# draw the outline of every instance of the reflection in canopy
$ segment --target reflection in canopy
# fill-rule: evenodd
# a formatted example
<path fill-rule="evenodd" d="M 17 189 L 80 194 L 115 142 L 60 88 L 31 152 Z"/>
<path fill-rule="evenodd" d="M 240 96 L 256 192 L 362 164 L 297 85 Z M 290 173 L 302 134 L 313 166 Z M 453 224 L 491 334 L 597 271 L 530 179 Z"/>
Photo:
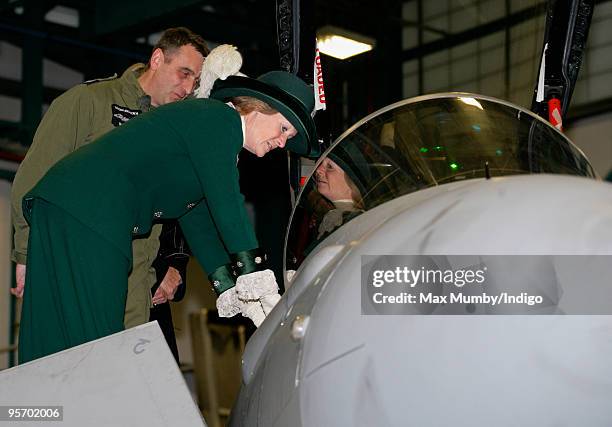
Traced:
<path fill-rule="evenodd" d="M 410 99 L 386 108 L 367 117 L 343 134 L 320 159 L 314 174 L 310 177 L 299 198 L 293 214 L 288 236 L 285 257 L 287 269 L 296 269 L 310 252 L 337 228 L 368 210 L 388 201 L 424 188 L 467 179 L 534 173 L 564 174 L 595 177 L 593 170 L 583 154 L 552 126 L 527 110 L 493 98 L 464 94 L 443 94 Z M 352 197 L 343 199 L 344 205 L 335 199 L 322 184 L 317 185 L 317 178 L 330 163 L 337 166 L 345 177 L 346 186 L 353 187 Z"/>

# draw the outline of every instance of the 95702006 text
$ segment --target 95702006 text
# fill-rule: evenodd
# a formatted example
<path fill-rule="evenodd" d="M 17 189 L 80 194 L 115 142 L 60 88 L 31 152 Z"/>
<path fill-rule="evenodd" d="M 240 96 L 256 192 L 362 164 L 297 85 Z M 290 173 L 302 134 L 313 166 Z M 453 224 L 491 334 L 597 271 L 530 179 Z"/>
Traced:
<path fill-rule="evenodd" d="M 16 405 L 14 406 L 0 406 L 0 421 L 63 421 L 63 406 L 26 406 Z"/>

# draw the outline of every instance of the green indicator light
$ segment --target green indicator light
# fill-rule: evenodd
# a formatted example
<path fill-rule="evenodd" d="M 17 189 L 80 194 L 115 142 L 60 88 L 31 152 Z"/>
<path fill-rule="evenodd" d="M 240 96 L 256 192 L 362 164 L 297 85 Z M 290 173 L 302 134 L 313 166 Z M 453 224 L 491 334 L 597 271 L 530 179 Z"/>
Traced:
<path fill-rule="evenodd" d="M 452 163 L 449 165 L 452 170 L 457 170 L 459 167 L 460 166 L 456 163 Z"/>
<path fill-rule="evenodd" d="M 424 147 L 421 147 L 420 150 L 420 152 L 425 153 L 427 153 L 429 151 L 428 148 Z"/>
<path fill-rule="evenodd" d="M 495 152 L 497 156 L 501 156 L 503 153 L 504 152 L 500 149 L 497 149 L 496 152 Z"/>
<path fill-rule="evenodd" d="M 434 150 L 439 151 L 443 149 L 443 147 L 441 146 L 436 146 L 435 145 Z"/>

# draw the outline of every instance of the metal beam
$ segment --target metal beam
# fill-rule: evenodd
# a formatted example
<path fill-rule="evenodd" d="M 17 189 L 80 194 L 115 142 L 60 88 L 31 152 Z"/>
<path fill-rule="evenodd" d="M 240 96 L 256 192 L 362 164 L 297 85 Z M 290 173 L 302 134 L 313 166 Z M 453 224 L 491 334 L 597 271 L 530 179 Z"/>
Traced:
<path fill-rule="evenodd" d="M 423 25 L 423 0 L 417 0 L 417 18 L 419 24 L 417 28 L 417 47 L 421 48 L 423 45 L 424 30 Z M 418 93 L 419 95 L 424 93 L 424 64 L 423 57 L 419 56 L 417 61 L 418 73 Z"/>
<path fill-rule="evenodd" d="M 109 0 L 102 2 L 95 2 L 94 34 L 101 35 L 123 30 L 150 20 L 166 15 L 175 14 L 183 9 L 199 5 L 203 3 L 201 0 L 175 0 L 171 2 L 160 0 L 149 0 L 143 8 L 143 3 L 118 0 Z"/>
<path fill-rule="evenodd" d="M 121 70 L 112 64 L 105 66 L 109 58 L 116 57 L 112 62 L 139 62 L 147 59 L 152 46 L 135 43 L 136 38 L 174 26 L 186 26 L 199 33 L 206 39 L 218 43 L 230 43 L 238 46 L 245 59 L 245 70 L 249 73 L 257 73 L 267 70 L 277 65 L 274 11 L 273 4 L 269 8 L 250 3 L 239 5 L 211 0 L 209 9 L 203 9 L 197 6 L 182 11 L 144 22 L 139 22 L 133 26 L 114 33 L 92 38 L 92 32 L 85 28 L 77 29 L 69 28 L 45 22 L 42 28 L 36 29 L 29 27 L 22 16 L 0 17 L 0 30 L 3 39 L 21 47 L 23 36 L 29 35 L 45 41 L 45 53 L 47 57 L 70 67 L 84 72 L 88 77 L 98 77 L 107 73 L 106 69 Z M 88 27 L 94 26 L 85 17 L 94 13 L 81 10 L 81 24 Z M 91 76 L 92 69 L 103 68 L 96 75 Z M 90 61 L 83 62 L 82 57 L 89 57 Z M 95 63 L 94 67 L 89 67 L 88 63 Z"/>
<path fill-rule="evenodd" d="M 43 44 L 35 37 L 29 34 L 24 37 L 22 53 L 22 79 L 23 83 L 22 88 L 21 119 L 28 140 L 33 136 L 36 128 L 40 120 L 42 112 L 42 108 L 43 86 L 42 82 L 43 76 L 42 72 L 43 58 Z M 34 0 L 27 0 L 25 3 L 25 18 L 30 27 L 36 29 L 42 27 L 44 16 L 44 11 L 41 2 Z"/>
<path fill-rule="evenodd" d="M 0 170 L 0 180 L 4 180 L 6 181 L 13 182 L 16 173 L 12 171 L 2 170 Z M 13 348 L 9 347 L 8 349 L 2 349 L 4 350 L 8 350 L 12 352 L 17 348 Z M 12 301 L 16 298 L 11 298 Z M 13 326 L 11 322 L 11 327 Z"/>
<path fill-rule="evenodd" d="M 592 117 L 603 114 L 610 114 L 612 111 L 612 97 L 577 105 L 577 106 L 570 105 L 570 107 L 567 115 L 564 119 L 564 127 L 568 127 L 573 123 L 579 120 Z"/>
<path fill-rule="evenodd" d="M 410 27 L 419 28 L 425 31 L 429 32 L 443 36 L 449 36 L 448 32 L 437 28 L 426 25 L 420 24 L 418 20 L 416 21 L 412 21 L 404 19 L 398 18 L 394 18 L 400 22 L 402 26 Z"/>
<path fill-rule="evenodd" d="M 496 20 L 490 22 L 455 34 L 451 34 L 438 40 L 433 41 L 417 47 L 402 51 L 402 60 L 407 61 L 428 55 L 439 51 L 448 49 L 486 36 L 516 25 L 545 12 L 547 2 L 540 2 L 534 6 Z"/>
<path fill-rule="evenodd" d="M 0 78 L 0 95 L 21 99 L 24 88 L 23 82 L 18 81 L 4 78 Z M 44 103 L 50 104 L 56 97 L 62 94 L 65 90 L 48 87 L 44 87 L 42 99 Z"/>
<path fill-rule="evenodd" d="M 57 44 L 74 48 L 81 48 L 129 58 L 139 60 L 143 58 L 143 53 L 142 49 L 137 49 L 137 45 L 130 40 L 126 43 L 122 43 L 123 46 L 128 45 L 128 48 L 114 48 L 104 45 L 81 40 L 78 31 L 64 27 L 59 25 L 46 23 L 37 30 L 23 20 L 17 20 L 16 22 L 10 23 L 3 19 L 0 22 L 0 30 L 4 31 L 8 34 L 3 35 L 3 39 L 21 46 L 17 41 L 21 39 L 18 35 L 28 38 L 37 39 L 37 44 L 42 44 L 42 41 L 49 43 Z"/>

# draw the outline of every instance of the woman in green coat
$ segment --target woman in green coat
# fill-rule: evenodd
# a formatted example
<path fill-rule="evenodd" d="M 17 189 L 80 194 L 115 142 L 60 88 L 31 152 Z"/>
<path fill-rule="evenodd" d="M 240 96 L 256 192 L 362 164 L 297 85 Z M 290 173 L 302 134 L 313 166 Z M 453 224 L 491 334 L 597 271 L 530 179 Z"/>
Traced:
<path fill-rule="evenodd" d="M 315 104 L 312 89 L 293 74 L 274 70 L 255 79 L 233 76 L 218 82 L 209 99 L 194 99 L 167 105 L 135 118 L 57 163 L 23 199 L 24 212 L 30 225 L 28 268 L 20 329 L 19 358 L 22 363 L 122 330 L 128 273 L 131 267 L 131 239 L 148 233 L 154 221 L 178 218 L 193 253 L 207 272 L 219 297 L 217 303 L 220 315 L 229 317 L 241 312 L 258 324 L 279 298 L 272 272 L 264 269 L 264 257 L 258 254 L 258 245 L 239 190 L 237 156 L 242 147 L 261 157 L 274 148 L 287 148 L 304 155 L 315 149 L 316 137 L 311 113 Z M 264 284 L 264 288 L 253 288 L 252 283 Z"/>

